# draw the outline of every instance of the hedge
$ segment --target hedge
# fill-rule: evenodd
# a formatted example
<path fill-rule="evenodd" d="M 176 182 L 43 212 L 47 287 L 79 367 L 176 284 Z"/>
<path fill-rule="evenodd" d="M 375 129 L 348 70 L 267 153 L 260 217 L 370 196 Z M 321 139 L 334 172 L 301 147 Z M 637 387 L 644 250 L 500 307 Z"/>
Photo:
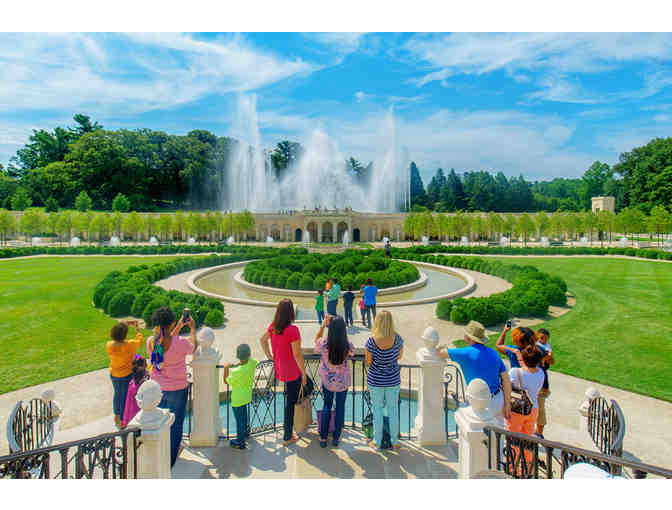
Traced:
<path fill-rule="evenodd" d="M 342 288 L 346 289 L 350 286 L 358 290 L 370 277 L 378 288 L 394 287 L 417 281 L 420 276 L 418 269 L 411 264 L 383 257 L 382 251 L 366 250 L 346 250 L 341 254 L 282 255 L 248 263 L 243 272 L 243 278 L 248 282 L 271 287 L 298 290 L 315 290 L 323 288 L 328 278 L 338 278 Z"/>

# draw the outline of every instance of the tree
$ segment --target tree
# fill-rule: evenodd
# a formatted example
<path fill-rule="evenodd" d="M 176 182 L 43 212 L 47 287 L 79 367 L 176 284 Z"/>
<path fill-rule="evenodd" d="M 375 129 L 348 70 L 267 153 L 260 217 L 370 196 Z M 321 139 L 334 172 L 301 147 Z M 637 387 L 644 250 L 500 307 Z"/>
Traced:
<path fill-rule="evenodd" d="M 91 209 L 92 205 L 92 201 L 88 194 L 83 189 L 80 193 L 75 200 L 75 208 L 81 212 L 85 212 Z"/>
<path fill-rule="evenodd" d="M 672 228 L 672 216 L 662 205 L 657 205 L 652 208 L 648 223 L 650 232 L 657 235 L 659 248 L 660 247 L 661 235 L 669 233 Z"/>
<path fill-rule="evenodd" d="M 563 213 L 557 212 L 550 216 L 549 225 L 549 229 L 553 237 L 559 240 L 562 240 L 565 229 L 566 221 Z"/>
<path fill-rule="evenodd" d="M 592 244 L 593 233 L 597 227 L 597 216 L 591 211 L 586 211 L 582 217 L 582 222 L 583 228 L 585 233 L 589 234 L 590 238 L 590 244 Z"/>
<path fill-rule="evenodd" d="M 32 205 L 32 200 L 29 195 L 28 191 L 23 188 L 18 188 L 14 195 L 12 196 L 11 203 L 12 210 L 18 211 L 22 211 L 26 209 Z"/>
<path fill-rule="evenodd" d="M 411 207 L 416 204 L 423 206 L 427 205 L 427 198 L 421 176 L 415 162 L 411 162 L 410 167 L 410 197 Z"/>
<path fill-rule="evenodd" d="M 508 236 L 509 240 L 509 245 L 511 245 L 511 240 L 514 234 L 516 227 L 516 220 L 512 213 L 508 213 L 505 217 L 503 227 L 503 232 Z"/>
<path fill-rule="evenodd" d="M 123 228 L 124 234 L 128 234 L 133 241 L 137 241 L 138 233 L 142 230 L 144 225 L 144 221 L 142 217 L 135 211 L 134 211 L 124 217 L 123 224 Z"/>
<path fill-rule="evenodd" d="M 90 225 L 93 218 L 93 212 L 87 211 L 76 215 L 73 220 L 73 225 L 75 232 L 80 236 L 78 237 L 83 238 L 85 234 L 88 241 L 90 238 Z"/>
<path fill-rule="evenodd" d="M 110 215 L 101 213 L 94 215 L 90 224 L 90 228 L 91 232 L 95 232 L 97 236 L 99 241 L 101 241 L 109 235 L 110 227 Z"/>
<path fill-rule="evenodd" d="M 169 214 L 163 214 L 159 217 L 158 224 L 158 228 L 162 240 L 165 241 L 169 239 L 171 235 L 173 227 L 173 217 Z"/>
<path fill-rule="evenodd" d="M 412 241 L 415 241 L 416 236 L 418 219 L 418 213 L 410 213 L 406 215 L 403 226 L 403 231 L 406 236 L 410 237 Z"/>
<path fill-rule="evenodd" d="M 542 211 L 537 214 L 534 219 L 535 221 L 538 234 L 538 237 L 546 236 L 548 233 L 550 225 L 550 220 L 546 213 Z"/>
<path fill-rule="evenodd" d="M 499 215 L 493 212 L 489 212 L 486 218 L 486 222 L 489 239 L 497 241 L 503 230 L 504 222 L 503 218 Z"/>
<path fill-rule="evenodd" d="M 46 200 L 45 205 L 45 211 L 49 213 L 58 212 L 59 206 L 58 202 L 52 197 L 50 197 Z"/>
<path fill-rule="evenodd" d="M 14 232 L 16 228 L 16 222 L 13 214 L 5 209 L 0 209 L 0 233 L 2 237 L 3 244 L 6 244 L 8 236 Z"/>
<path fill-rule="evenodd" d="M 145 228 L 147 235 L 148 241 L 153 236 L 158 233 L 159 228 L 158 223 L 158 218 L 152 214 L 148 214 L 144 219 Z"/>
<path fill-rule="evenodd" d="M 92 123 L 90 117 L 86 115 L 82 114 L 75 114 L 73 118 L 77 124 L 74 128 L 70 128 L 70 132 L 77 138 L 78 138 L 87 133 L 100 129 L 104 127 L 97 122 Z"/>
<path fill-rule="evenodd" d="M 57 227 L 59 218 L 59 214 L 56 212 L 50 212 L 47 218 L 46 223 L 47 227 L 47 231 L 52 234 L 58 234 L 58 229 Z"/>
<path fill-rule="evenodd" d="M 300 143 L 283 140 L 277 144 L 270 156 L 273 170 L 278 179 L 282 179 L 286 170 L 297 163 L 297 162 L 303 154 L 304 150 Z"/>
<path fill-rule="evenodd" d="M 536 227 L 534 222 L 527 213 L 522 213 L 518 219 L 516 225 L 516 232 L 519 236 L 523 238 L 524 245 L 526 246 L 526 243 L 530 235 L 536 231 Z"/>
<path fill-rule="evenodd" d="M 118 193 L 114 199 L 112 203 L 112 210 L 116 212 L 128 212 L 130 209 L 130 203 L 128 199 L 122 193 Z"/>
<path fill-rule="evenodd" d="M 446 178 L 442 169 L 439 167 L 435 176 L 431 180 L 427 187 L 427 192 L 426 192 L 428 208 L 438 210 L 440 206 L 440 201 L 441 191 L 446 185 Z"/>
<path fill-rule="evenodd" d="M 643 212 L 639 209 L 632 207 L 627 207 L 619 212 L 616 219 L 616 228 L 621 231 L 627 236 L 628 233 L 633 234 L 631 237 L 631 244 L 634 244 L 634 234 L 644 232 L 646 229 L 646 218 Z"/>
<path fill-rule="evenodd" d="M 119 211 L 115 211 L 109 218 L 109 227 L 111 232 L 115 234 L 119 237 L 120 241 L 122 240 L 122 227 L 124 219 L 123 215 Z"/>
<path fill-rule="evenodd" d="M 449 232 L 450 226 L 450 222 L 449 217 L 442 213 L 440 213 L 436 216 L 435 220 L 437 232 L 438 237 L 440 241 L 444 241 L 444 236 Z"/>
<path fill-rule="evenodd" d="M 186 224 L 186 219 L 184 214 L 182 211 L 178 211 L 173 215 L 172 228 L 173 234 L 177 236 L 178 241 L 183 239 L 183 235 L 185 230 Z"/>
<path fill-rule="evenodd" d="M 43 224 L 42 223 L 42 219 L 37 209 L 29 209 L 21 216 L 19 224 L 20 226 L 20 230 L 26 235 L 31 237 L 31 245 L 32 243 L 32 236 L 36 235 L 41 232 Z"/>
<path fill-rule="evenodd" d="M 597 196 L 602 196 L 604 193 L 604 188 L 605 184 L 612 174 L 611 170 L 608 164 L 595 161 L 586 171 L 582 179 L 581 196 L 583 209 L 591 209 L 591 198 Z"/>
<path fill-rule="evenodd" d="M 600 235 L 601 246 L 603 246 L 604 237 L 607 232 L 609 236 L 609 240 L 611 240 L 611 235 L 614 229 L 615 216 L 613 212 L 605 210 L 603 210 L 598 213 L 597 218 L 597 224 Z"/>
<path fill-rule="evenodd" d="M 71 234 L 74 220 L 73 213 L 69 211 L 65 211 L 60 213 L 59 212 L 58 220 L 56 226 L 57 233 L 60 238 L 65 238 L 66 241 L 70 239 Z"/>
<path fill-rule="evenodd" d="M 253 230 L 255 226 L 255 219 L 253 214 L 249 210 L 244 210 L 241 214 L 243 219 L 242 223 L 243 227 L 243 231 L 246 235 L 246 241 L 247 239 L 247 234 Z"/>

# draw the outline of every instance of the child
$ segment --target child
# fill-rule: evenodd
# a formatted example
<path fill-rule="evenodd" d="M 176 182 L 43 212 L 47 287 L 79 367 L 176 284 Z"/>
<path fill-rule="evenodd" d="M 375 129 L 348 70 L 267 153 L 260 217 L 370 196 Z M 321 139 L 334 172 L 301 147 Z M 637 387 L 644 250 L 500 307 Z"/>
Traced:
<path fill-rule="evenodd" d="M 123 415 L 129 383 L 131 379 L 132 363 L 135 354 L 142 343 L 143 337 L 138 328 L 138 320 L 120 322 L 114 325 L 110 331 L 111 341 L 107 342 L 106 349 L 110 359 L 110 377 L 112 382 L 114 394 L 113 401 L 113 407 L 115 424 L 119 429 L 123 428 Z M 135 340 L 126 341 L 129 326 L 134 326 L 136 333 Z"/>
<path fill-rule="evenodd" d="M 537 340 L 536 345 L 540 347 L 549 353 L 553 352 L 551 346 L 549 339 L 550 339 L 550 333 L 544 328 L 540 328 L 537 332 L 536 336 Z"/>
<path fill-rule="evenodd" d="M 359 301 L 359 306 L 361 317 L 361 318 L 363 325 L 365 322 L 365 313 L 366 307 L 364 301 L 363 293 L 364 291 L 364 286 L 361 286 L 360 291 L 360 292 L 362 296 Z"/>
<path fill-rule="evenodd" d="M 245 440 L 249 434 L 248 409 L 248 404 L 251 402 L 255 371 L 258 361 L 250 358 L 252 352 L 248 344 L 241 344 L 237 347 L 236 354 L 239 362 L 236 366 L 228 362 L 224 367 L 224 372 L 223 376 L 225 381 L 231 388 L 231 405 L 236 423 L 237 437 L 229 442 L 232 448 L 243 450 L 247 448 Z"/>
<path fill-rule="evenodd" d="M 543 356 L 542 361 L 540 366 L 544 373 L 544 382 L 538 396 L 539 408 L 535 435 L 543 439 L 543 432 L 544 428 L 547 424 L 546 399 L 551 395 L 548 374 L 548 370 L 555 362 L 551 346 L 549 341 L 550 333 L 544 328 L 540 328 L 536 333 L 536 344 L 540 349 Z"/>
<path fill-rule="evenodd" d="M 352 291 L 352 285 L 348 285 L 348 291 L 343 294 L 344 311 L 345 319 L 346 326 L 354 326 L 353 315 L 353 306 L 355 295 Z"/>
<path fill-rule="evenodd" d="M 128 386 L 128 390 L 123 415 L 123 427 L 126 427 L 131 420 L 136 416 L 140 409 L 135 398 L 139 388 L 149 377 L 147 373 L 147 364 L 145 359 L 140 355 L 136 354 L 133 359 L 131 380 Z"/>
<path fill-rule="evenodd" d="M 324 293 L 323 289 L 319 289 L 316 298 L 315 311 L 316 309 L 318 323 L 321 324 L 324 320 Z"/>

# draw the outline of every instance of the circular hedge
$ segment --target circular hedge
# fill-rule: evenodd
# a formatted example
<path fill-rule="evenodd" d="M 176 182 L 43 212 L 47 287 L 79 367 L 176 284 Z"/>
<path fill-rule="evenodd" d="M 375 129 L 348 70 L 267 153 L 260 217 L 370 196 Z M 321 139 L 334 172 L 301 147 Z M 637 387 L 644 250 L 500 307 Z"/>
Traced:
<path fill-rule="evenodd" d="M 243 278 L 250 283 L 271 287 L 298 290 L 312 290 L 323 289 L 329 278 L 338 278 L 341 288 L 346 289 L 350 286 L 358 290 L 370 277 L 376 286 L 381 289 L 403 285 L 416 281 L 420 278 L 420 273 L 414 265 L 384 257 L 381 253 L 363 254 L 358 250 L 347 250 L 341 254 L 324 254 L 288 255 L 278 256 L 248 263 L 243 272 Z"/>

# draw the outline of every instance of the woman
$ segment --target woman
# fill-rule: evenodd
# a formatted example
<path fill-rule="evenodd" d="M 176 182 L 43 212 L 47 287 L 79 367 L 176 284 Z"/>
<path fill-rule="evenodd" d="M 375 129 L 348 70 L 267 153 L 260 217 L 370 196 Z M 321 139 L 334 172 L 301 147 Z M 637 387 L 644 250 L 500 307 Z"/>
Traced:
<path fill-rule="evenodd" d="M 315 339 L 315 351 L 322 356 L 318 371 L 320 375 L 323 388 L 324 405 L 321 412 L 320 445 L 324 449 L 327 445 L 327 438 L 331 419 L 331 409 L 335 398 L 336 404 L 334 426 L 332 441 L 333 446 L 338 446 L 345 419 L 345 402 L 351 379 L 348 360 L 354 353 L 354 347 L 348 340 L 345 321 L 341 316 L 327 316 L 317 333 Z M 322 338 L 325 327 L 329 328 L 326 340 Z"/>
<path fill-rule="evenodd" d="M 371 315 L 372 313 L 374 322 L 376 318 L 376 296 L 378 292 L 377 287 L 373 284 L 373 280 L 371 278 L 367 278 L 367 283 L 363 290 L 364 301 L 365 307 L 365 315 L 367 318 L 368 326 L 371 330 Z"/>
<path fill-rule="evenodd" d="M 304 388 L 304 395 L 312 394 L 312 388 L 308 386 L 304 360 L 301 348 L 301 338 L 299 330 L 293 323 L 295 319 L 295 314 L 293 302 L 285 298 L 278 303 L 273 321 L 259 341 L 268 359 L 273 360 L 276 378 L 285 383 L 284 436 L 284 446 L 298 441 L 299 437 L 293 432 L 294 422 L 294 407 L 298 400 L 301 388 Z M 269 349 L 269 339 L 271 347 Z"/>
<path fill-rule="evenodd" d="M 512 327 L 507 323 L 495 345 L 496 350 L 502 354 L 506 355 L 510 362 L 511 368 L 517 368 L 521 366 L 520 361 L 521 351 L 528 346 L 534 346 L 536 341 L 536 334 L 530 328 L 524 327 L 517 327 L 512 330 L 511 335 L 513 345 L 508 345 L 504 344 L 506 334 Z"/>
<path fill-rule="evenodd" d="M 522 350 L 521 357 L 521 367 L 510 368 L 509 375 L 513 387 L 517 390 L 526 392 L 532 403 L 532 410 L 530 414 L 524 415 L 511 411 L 509 420 L 507 418 L 507 428 L 511 431 L 531 435 L 534 433 L 537 419 L 539 406 L 538 401 L 538 395 L 544 383 L 544 372 L 539 368 L 542 358 L 542 352 L 534 345 L 528 345 Z M 532 459 L 532 453 L 525 450 L 525 456 L 528 466 Z M 516 454 L 516 461 L 519 454 L 519 449 L 514 447 Z"/>
<path fill-rule="evenodd" d="M 190 316 L 186 321 L 186 325 L 191 329 L 189 338 L 178 336 L 185 323 L 182 316 L 176 325 L 174 312 L 169 307 L 163 307 L 156 310 L 152 316 L 152 322 L 155 326 L 153 336 L 148 337 L 147 346 L 147 351 L 150 358 L 150 377 L 160 385 L 163 395 L 158 407 L 170 410 L 176 416 L 170 430 L 171 448 L 171 468 L 174 466 L 180 451 L 188 394 L 188 385 L 186 365 L 186 356 L 192 354 L 196 346 L 196 330 L 194 320 Z"/>
<path fill-rule="evenodd" d="M 376 316 L 373 327 L 372 335 L 366 342 L 365 360 L 368 367 L 367 382 L 371 396 L 372 406 L 374 438 L 368 442 L 372 448 L 377 449 L 381 447 L 383 432 L 383 411 L 386 407 L 389 421 L 390 433 L 390 439 L 393 449 L 398 450 L 399 423 L 398 406 L 400 387 L 400 368 L 398 362 L 403 356 L 403 340 L 395 331 L 391 313 L 385 310 Z"/>

